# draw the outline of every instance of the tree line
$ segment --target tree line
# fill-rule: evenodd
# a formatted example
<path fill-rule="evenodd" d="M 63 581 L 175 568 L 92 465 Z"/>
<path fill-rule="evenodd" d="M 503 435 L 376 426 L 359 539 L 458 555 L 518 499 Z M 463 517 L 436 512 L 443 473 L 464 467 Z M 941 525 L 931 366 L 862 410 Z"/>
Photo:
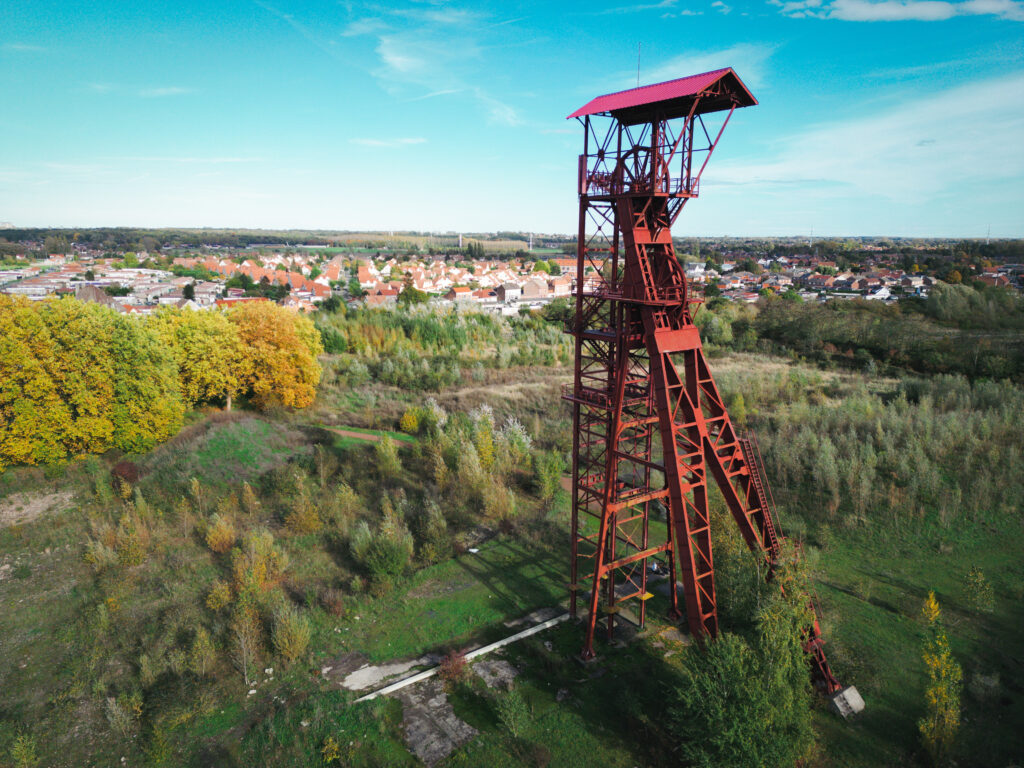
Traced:
<path fill-rule="evenodd" d="M 107 307 L 70 298 L 30 302 L 24 298 L 0 295 L 0 468 L 9 464 L 54 464 L 79 454 L 103 452 L 113 448 L 129 453 L 142 453 L 179 431 L 186 409 L 212 403 L 230 408 L 234 398 L 245 395 L 255 408 L 306 407 L 313 402 L 321 370 L 316 357 L 323 351 L 319 333 L 309 319 L 269 302 L 247 302 L 228 311 L 192 312 L 169 307 L 146 319 L 124 316 Z"/>

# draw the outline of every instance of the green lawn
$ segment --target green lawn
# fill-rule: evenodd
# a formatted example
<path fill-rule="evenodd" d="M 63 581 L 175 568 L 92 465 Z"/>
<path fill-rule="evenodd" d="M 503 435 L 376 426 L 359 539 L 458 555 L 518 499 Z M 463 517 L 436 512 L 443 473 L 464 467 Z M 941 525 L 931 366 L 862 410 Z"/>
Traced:
<path fill-rule="evenodd" d="M 316 644 L 317 657 L 326 658 L 348 651 L 358 651 L 374 662 L 415 657 L 429 651 L 444 650 L 492 640 L 510 633 L 500 625 L 505 620 L 519 617 L 537 608 L 557 606 L 567 598 L 567 564 L 548 548 L 502 537 L 480 545 L 478 554 L 467 553 L 440 564 L 420 570 L 398 589 L 382 598 L 363 597 L 349 606 L 343 622 L 325 617 Z"/>

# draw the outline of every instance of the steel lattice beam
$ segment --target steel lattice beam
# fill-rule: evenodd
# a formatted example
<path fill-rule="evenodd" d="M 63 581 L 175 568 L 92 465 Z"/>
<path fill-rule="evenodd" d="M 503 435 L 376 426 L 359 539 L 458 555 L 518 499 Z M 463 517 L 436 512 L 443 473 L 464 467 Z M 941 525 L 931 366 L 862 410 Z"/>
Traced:
<path fill-rule="evenodd" d="M 579 615 L 581 594 L 586 596 L 584 659 L 593 657 L 596 623 L 603 614 L 609 639 L 626 600 L 639 600 L 636 622 L 644 626 L 649 558 L 658 555 L 668 558 L 670 584 L 682 581 L 686 619 L 695 638 L 716 637 L 718 621 L 707 483 L 710 475 L 718 485 L 747 546 L 764 555 L 770 577 L 782 543 L 756 443 L 736 432 L 706 361 L 693 313 L 700 300 L 691 290 L 674 251 L 671 227 L 685 204 L 698 196 L 700 178 L 735 108 L 757 103 L 730 69 L 715 72 L 598 98 L 575 114 L 584 126 L 584 151 L 578 163 L 579 219 L 575 281 L 575 314 L 565 329 L 575 337 L 574 380 L 562 396 L 572 404 L 574 437 L 572 467 L 571 614 Z M 825 658 L 818 619 L 807 630 L 806 647 L 820 679 L 830 693 L 839 688 Z M 666 537 L 661 541 L 650 541 L 650 516 L 656 505 L 667 509 Z M 717 133 L 708 131 L 703 116 L 712 112 L 725 114 Z M 672 615 L 681 616 L 676 589 L 670 589 Z M 647 91 L 658 96 L 642 102 Z"/>

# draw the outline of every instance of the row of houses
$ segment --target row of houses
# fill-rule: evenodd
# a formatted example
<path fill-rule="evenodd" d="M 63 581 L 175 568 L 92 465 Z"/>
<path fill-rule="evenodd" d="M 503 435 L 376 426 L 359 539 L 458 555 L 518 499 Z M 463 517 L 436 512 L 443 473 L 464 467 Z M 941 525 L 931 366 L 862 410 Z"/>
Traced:
<path fill-rule="evenodd" d="M 283 285 L 288 287 L 292 297 L 313 304 L 332 296 L 331 281 L 340 279 L 343 267 L 339 257 L 328 263 L 322 273 L 315 278 L 311 278 L 302 272 L 265 266 L 250 259 L 244 260 L 240 263 L 227 259 L 188 257 L 180 257 L 173 260 L 173 264 L 190 269 L 201 268 L 228 279 L 240 275 L 245 275 L 255 283 L 265 282 L 271 285 Z"/>

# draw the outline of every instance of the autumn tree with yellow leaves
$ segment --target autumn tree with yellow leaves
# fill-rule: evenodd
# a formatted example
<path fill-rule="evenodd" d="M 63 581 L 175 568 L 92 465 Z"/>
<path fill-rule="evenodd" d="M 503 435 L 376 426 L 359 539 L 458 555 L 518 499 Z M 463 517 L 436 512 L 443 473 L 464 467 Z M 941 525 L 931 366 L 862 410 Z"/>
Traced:
<path fill-rule="evenodd" d="M 20 298 L 0 296 L 0 466 L 10 463 L 51 463 L 79 453 L 104 451 L 113 448 L 132 453 L 145 451 L 174 434 L 181 426 L 184 411 L 173 357 L 144 324 L 103 306 L 69 299 L 53 299 L 32 303 Z"/>
<path fill-rule="evenodd" d="M 322 371 L 317 358 L 323 351 L 320 332 L 308 318 L 270 302 L 254 301 L 241 304 L 228 312 L 228 318 L 237 326 L 240 340 L 250 365 L 243 378 L 244 387 L 250 394 L 253 404 L 262 409 L 278 406 L 301 408 L 309 406 L 313 402 Z"/>
<path fill-rule="evenodd" d="M 223 401 L 230 411 L 233 398 L 239 393 L 250 376 L 250 362 L 242 345 L 238 327 L 221 311 L 193 311 L 176 308 L 162 309 L 147 323 L 161 341 L 169 347 L 176 359 L 182 396 L 186 404 L 193 407 L 199 404 Z"/>
<path fill-rule="evenodd" d="M 11 463 L 37 464 L 58 461 L 67 454 L 62 439 L 72 421 L 71 413 L 62 398 L 53 374 L 57 367 L 56 351 L 47 327 L 27 299 L 0 294 L 0 469 Z"/>
<path fill-rule="evenodd" d="M 925 694 L 926 700 L 926 714 L 918 723 L 923 743 L 934 764 L 939 765 L 946 758 L 951 748 L 960 724 L 960 696 L 962 684 L 962 669 L 952 655 L 948 638 L 942 624 L 940 607 L 934 593 L 930 591 L 922 609 L 922 616 L 926 624 L 926 638 L 923 650 L 923 657 L 929 680 Z"/>
<path fill-rule="evenodd" d="M 256 407 L 306 407 L 313 402 L 322 371 L 316 359 L 323 350 L 319 332 L 309 319 L 270 302 L 249 302 L 227 313 L 166 310 L 149 319 L 122 315 L 108 307 L 67 297 L 36 302 L 0 294 L 0 469 L 10 464 L 51 464 L 84 453 L 102 453 L 114 447 L 127 453 L 144 453 L 180 430 L 186 407 L 223 400 L 229 409 L 234 395 L 247 392 Z"/>

